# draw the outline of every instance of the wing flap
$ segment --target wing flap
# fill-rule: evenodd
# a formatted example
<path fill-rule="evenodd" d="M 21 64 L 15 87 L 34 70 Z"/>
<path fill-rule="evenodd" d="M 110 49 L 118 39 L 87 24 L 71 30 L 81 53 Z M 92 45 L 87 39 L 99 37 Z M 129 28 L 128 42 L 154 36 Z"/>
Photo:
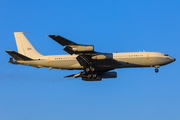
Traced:
<path fill-rule="evenodd" d="M 80 56 L 76 56 L 78 57 L 76 58 L 80 65 L 84 67 L 88 66 L 88 65 L 91 61 L 90 56 L 84 55 L 78 55 Z"/>

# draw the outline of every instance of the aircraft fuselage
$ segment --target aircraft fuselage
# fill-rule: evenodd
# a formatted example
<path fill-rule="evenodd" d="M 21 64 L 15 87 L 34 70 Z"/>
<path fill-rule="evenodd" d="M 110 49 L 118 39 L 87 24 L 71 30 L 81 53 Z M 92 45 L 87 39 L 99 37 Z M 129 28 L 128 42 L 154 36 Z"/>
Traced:
<path fill-rule="evenodd" d="M 153 67 L 157 66 L 157 67 L 165 65 L 175 61 L 175 59 L 174 58 L 167 55 L 167 54 L 156 52 L 127 52 L 123 53 L 112 53 L 113 55 L 113 59 L 114 59 L 122 64 L 123 65 L 118 66 L 114 66 L 114 65 L 108 67 L 120 68 L 124 68 L 139 67 Z M 35 58 L 33 61 L 17 61 L 17 62 L 22 64 L 25 63 L 29 65 L 30 66 L 45 67 L 49 67 L 50 69 L 54 68 L 61 69 L 78 69 L 76 70 L 83 69 L 83 68 L 76 59 L 77 55 L 53 55 L 49 56 L 44 56 Z M 100 67 L 101 67 L 101 65 L 97 66 Z"/>

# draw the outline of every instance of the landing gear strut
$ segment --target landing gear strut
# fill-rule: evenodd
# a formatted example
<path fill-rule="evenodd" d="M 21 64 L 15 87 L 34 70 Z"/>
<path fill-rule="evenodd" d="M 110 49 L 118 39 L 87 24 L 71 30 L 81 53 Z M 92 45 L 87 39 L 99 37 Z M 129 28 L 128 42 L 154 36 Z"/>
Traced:
<path fill-rule="evenodd" d="M 158 67 L 159 69 L 159 65 L 157 66 L 155 66 L 155 72 L 158 73 L 159 71 Z"/>

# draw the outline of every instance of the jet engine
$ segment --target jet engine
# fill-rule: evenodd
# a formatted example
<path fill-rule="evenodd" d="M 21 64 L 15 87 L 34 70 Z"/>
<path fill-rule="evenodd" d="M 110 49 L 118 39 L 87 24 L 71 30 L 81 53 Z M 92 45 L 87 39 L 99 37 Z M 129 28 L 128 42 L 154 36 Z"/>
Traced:
<path fill-rule="evenodd" d="M 117 78 L 117 73 L 115 72 L 106 72 L 101 75 L 96 76 L 98 77 L 101 78 Z"/>
<path fill-rule="evenodd" d="M 101 60 L 104 59 L 113 59 L 113 54 L 111 53 L 106 53 L 104 54 L 96 55 L 91 58 L 94 59 Z"/>
<path fill-rule="evenodd" d="M 82 80 L 87 81 L 101 81 L 103 77 L 104 78 L 117 78 L 117 73 L 115 72 L 105 72 L 105 73 L 97 75 L 97 77 L 95 78 L 91 77 L 93 78 L 83 77 L 82 76 Z"/>
<path fill-rule="evenodd" d="M 74 45 L 76 46 L 72 45 L 74 46 L 69 46 L 71 47 L 73 51 L 83 52 L 84 51 L 94 51 L 94 46 L 92 45 Z"/>

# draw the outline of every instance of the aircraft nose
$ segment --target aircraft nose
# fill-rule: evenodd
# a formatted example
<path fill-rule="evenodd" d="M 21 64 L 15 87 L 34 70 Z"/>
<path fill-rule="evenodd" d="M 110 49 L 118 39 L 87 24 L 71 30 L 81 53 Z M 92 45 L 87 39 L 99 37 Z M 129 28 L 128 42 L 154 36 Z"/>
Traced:
<path fill-rule="evenodd" d="M 172 62 L 176 61 L 176 59 L 172 57 L 171 56 Z"/>
<path fill-rule="evenodd" d="M 176 61 L 175 57 L 174 59 L 173 57 L 174 60 L 172 61 Z"/>
<path fill-rule="evenodd" d="M 176 61 L 176 59 L 172 57 L 168 58 L 171 60 L 169 61 L 170 63 Z"/>

